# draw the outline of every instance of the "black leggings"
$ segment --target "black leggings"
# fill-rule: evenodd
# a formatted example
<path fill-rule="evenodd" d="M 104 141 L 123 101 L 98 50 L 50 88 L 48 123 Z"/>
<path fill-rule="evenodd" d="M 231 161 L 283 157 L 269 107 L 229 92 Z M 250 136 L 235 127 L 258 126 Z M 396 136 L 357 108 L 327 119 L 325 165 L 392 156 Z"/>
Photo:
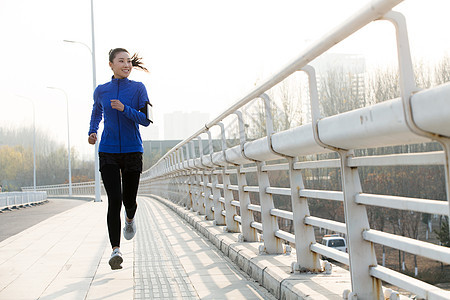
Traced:
<path fill-rule="evenodd" d="M 107 222 L 111 247 L 120 247 L 121 227 L 121 218 L 120 214 L 122 203 L 124 204 L 127 216 L 130 220 L 134 218 L 137 207 L 136 199 L 140 176 L 141 171 L 131 169 L 119 162 L 117 163 L 111 163 L 111 161 L 105 161 L 100 154 L 100 170 L 103 182 L 108 198 L 108 203 Z"/>

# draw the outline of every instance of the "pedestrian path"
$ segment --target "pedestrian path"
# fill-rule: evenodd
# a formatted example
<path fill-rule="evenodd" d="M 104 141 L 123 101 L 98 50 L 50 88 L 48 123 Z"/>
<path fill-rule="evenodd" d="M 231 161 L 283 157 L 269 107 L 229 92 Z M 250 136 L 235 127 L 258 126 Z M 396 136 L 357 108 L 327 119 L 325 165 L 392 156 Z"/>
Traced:
<path fill-rule="evenodd" d="M 121 250 L 124 260 L 123 269 L 112 271 L 108 264 L 111 248 L 108 240 L 106 224 L 106 202 L 89 202 L 54 216 L 15 235 L 0 242 L 0 300 L 49 299 L 225 299 L 267 299 L 272 297 L 256 283 L 244 275 L 217 250 L 171 210 L 159 202 L 147 197 L 139 197 L 137 220 L 138 229 L 136 237 L 131 241 L 121 240 Z"/>
<path fill-rule="evenodd" d="M 248 278 L 232 263 L 227 260 L 215 247 L 175 213 L 160 202 L 147 198 L 139 202 L 138 226 L 146 230 L 138 230 L 138 237 L 135 242 L 135 299 L 159 299 L 159 297 L 167 299 L 262 299 L 273 298 L 265 290 L 261 290 L 258 284 Z"/>

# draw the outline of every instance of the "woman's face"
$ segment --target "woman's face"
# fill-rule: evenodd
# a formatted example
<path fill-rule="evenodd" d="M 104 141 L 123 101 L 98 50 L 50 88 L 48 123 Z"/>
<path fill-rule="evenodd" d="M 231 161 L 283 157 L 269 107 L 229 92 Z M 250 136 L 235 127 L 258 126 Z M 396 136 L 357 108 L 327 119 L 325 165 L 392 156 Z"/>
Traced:
<path fill-rule="evenodd" d="M 118 52 L 112 62 L 113 63 L 109 62 L 109 64 L 114 74 L 114 78 L 121 79 L 127 78 L 131 72 L 132 68 L 132 64 L 130 56 L 127 52 Z"/>

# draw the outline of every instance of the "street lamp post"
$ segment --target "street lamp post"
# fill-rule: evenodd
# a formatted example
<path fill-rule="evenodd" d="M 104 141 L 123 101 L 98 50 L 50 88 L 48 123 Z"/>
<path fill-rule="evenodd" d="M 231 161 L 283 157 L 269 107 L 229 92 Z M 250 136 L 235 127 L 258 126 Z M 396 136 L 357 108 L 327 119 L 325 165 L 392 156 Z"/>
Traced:
<path fill-rule="evenodd" d="M 35 107 L 34 103 L 31 99 L 21 95 L 16 95 L 31 102 L 33 110 L 33 190 L 36 191 L 36 135 L 35 116 Z"/>
<path fill-rule="evenodd" d="M 82 45 L 86 47 L 90 51 L 92 59 L 92 68 L 93 88 L 93 92 L 96 87 L 96 74 L 95 51 L 95 47 L 94 24 L 94 17 L 93 4 L 93 0 L 91 0 L 91 30 L 92 44 L 91 42 L 92 49 L 87 45 L 81 42 L 70 40 L 64 40 L 64 42 L 73 43 L 77 43 Z M 95 172 L 94 170 L 95 178 L 95 202 L 101 202 L 101 198 L 100 179 L 99 167 L 98 148 L 98 140 L 95 144 Z"/>
<path fill-rule="evenodd" d="M 69 119 L 69 103 L 67 94 L 63 89 L 55 87 L 48 87 L 46 88 L 52 89 L 59 90 L 63 92 L 65 96 L 66 101 L 67 115 L 67 122 L 68 142 L 68 167 L 69 187 L 69 197 L 72 197 L 73 193 L 72 192 L 72 184 L 71 165 L 71 157 L 70 142 L 70 138 Z"/>

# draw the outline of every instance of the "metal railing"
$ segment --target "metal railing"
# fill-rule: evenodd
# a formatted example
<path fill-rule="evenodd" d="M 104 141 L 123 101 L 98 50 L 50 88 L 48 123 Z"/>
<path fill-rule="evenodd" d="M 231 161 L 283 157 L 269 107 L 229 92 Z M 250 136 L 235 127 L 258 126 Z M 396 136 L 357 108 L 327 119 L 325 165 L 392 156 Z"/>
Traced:
<path fill-rule="evenodd" d="M 47 200 L 47 193 L 44 191 L 40 191 L 36 192 L 6 192 L 0 193 L 0 210 L 15 208 L 36 204 L 43 202 Z"/>
<path fill-rule="evenodd" d="M 70 190 L 69 184 L 59 184 L 57 185 L 45 185 L 36 187 L 36 191 L 44 191 L 50 196 L 54 196 L 69 195 L 69 188 Z M 72 195 L 90 195 L 95 194 L 95 180 L 90 182 L 74 183 L 72 185 Z M 35 187 L 22 187 L 22 191 L 33 191 Z M 101 182 L 101 194 L 105 195 L 106 193 L 103 185 Z"/>
<path fill-rule="evenodd" d="M 450 299 L 450 293 L 435 286 L 378 265 L 375 253 L 375 244 L 386 246 L 446 264 L 450 264 L 450 250 L 446 247 L 370 228 L 367 211 L 370 206 L 448 216 L 449 206 L 447 201 L 394 196 L 395 191 L 390 195 L 365 194 L 361 187 L 361 180 L 358 169 L 369 166 L 399 166 L 438 165 L 444 167 L 447 200 L 449 196 L 450 83 L 419 92 L 415 82 L 405 22 L 401 14 L 390 10 L 402 1 L 380 0 L 371 2 L 352 17 L 301 53 L 298 57 L 210 122 L 197 132 L 174 147 L 151 168 L 143 173 L 139 192 L 158 195 L 193 209 L 219 225 L 226 225 L 228 232 L 241 232 L 241 241 L 259 241 L 261 233 L 263 237 L 260 252 L 271 254 L 283 253 L 286 242 L 296 245 L 296 261 L 294 271 L 324 271 L 318 254 L 331 258 L 349 266 L 352 290 L 350 296 L 360 299 L 383 299 L 382 280 L 427 299 Z M 376 20 L 388 20 L 395 25 L 397 37 L 401 97 L 344 113 L 323 118 L 320 115 L 315 71 L 308 63 L 361 28 Z M 312 122 L 282 132 L 273 132 L 272 101 L 266 92 L 291 75 L 300 71 L 308 73 Z M 266 136 L 252 141 L 246 141 L 244 122 L 241 111 L 245 104 L 261 99 L 264 103 Z M 438 141 L 444 151 L 370 156 L 355 154 L 355 150 L 362 149 Z M 336 191 L 305 188 L 304 171 L 332 168 L 340 171 L 341 191 Z M 336 201 L 343 204 L 345 223 L 311 215 L 307 199 L 322 201 Z M 316 227 L 346 235 L 348 254 L 317 244 L 314 231 Z M 237 115 L 239 125 L 240 145 L 228 148 L 223 121 L 233 115 Z M 272 186 L 269 177 L 270 172 L 288 172 L 289 187 Z M 223 149 L 213 152 L 210 129 L 215 126 L 220 126 Z M 290 196 L 292 211 L 275 208 L 273 195 Z M 298 159 L 325 153 L 336 153 L 338 158 L 312 160 Z M 279 219 L 293 223 L 293 232 L 279 229 Z M 247 185 L 248 175 L 252 173 L 258 185 Z M 195 150 L 194 143 L 198 143 L 198 154 Z M 208 134 L 208 141 L 200 139 Z"/>

